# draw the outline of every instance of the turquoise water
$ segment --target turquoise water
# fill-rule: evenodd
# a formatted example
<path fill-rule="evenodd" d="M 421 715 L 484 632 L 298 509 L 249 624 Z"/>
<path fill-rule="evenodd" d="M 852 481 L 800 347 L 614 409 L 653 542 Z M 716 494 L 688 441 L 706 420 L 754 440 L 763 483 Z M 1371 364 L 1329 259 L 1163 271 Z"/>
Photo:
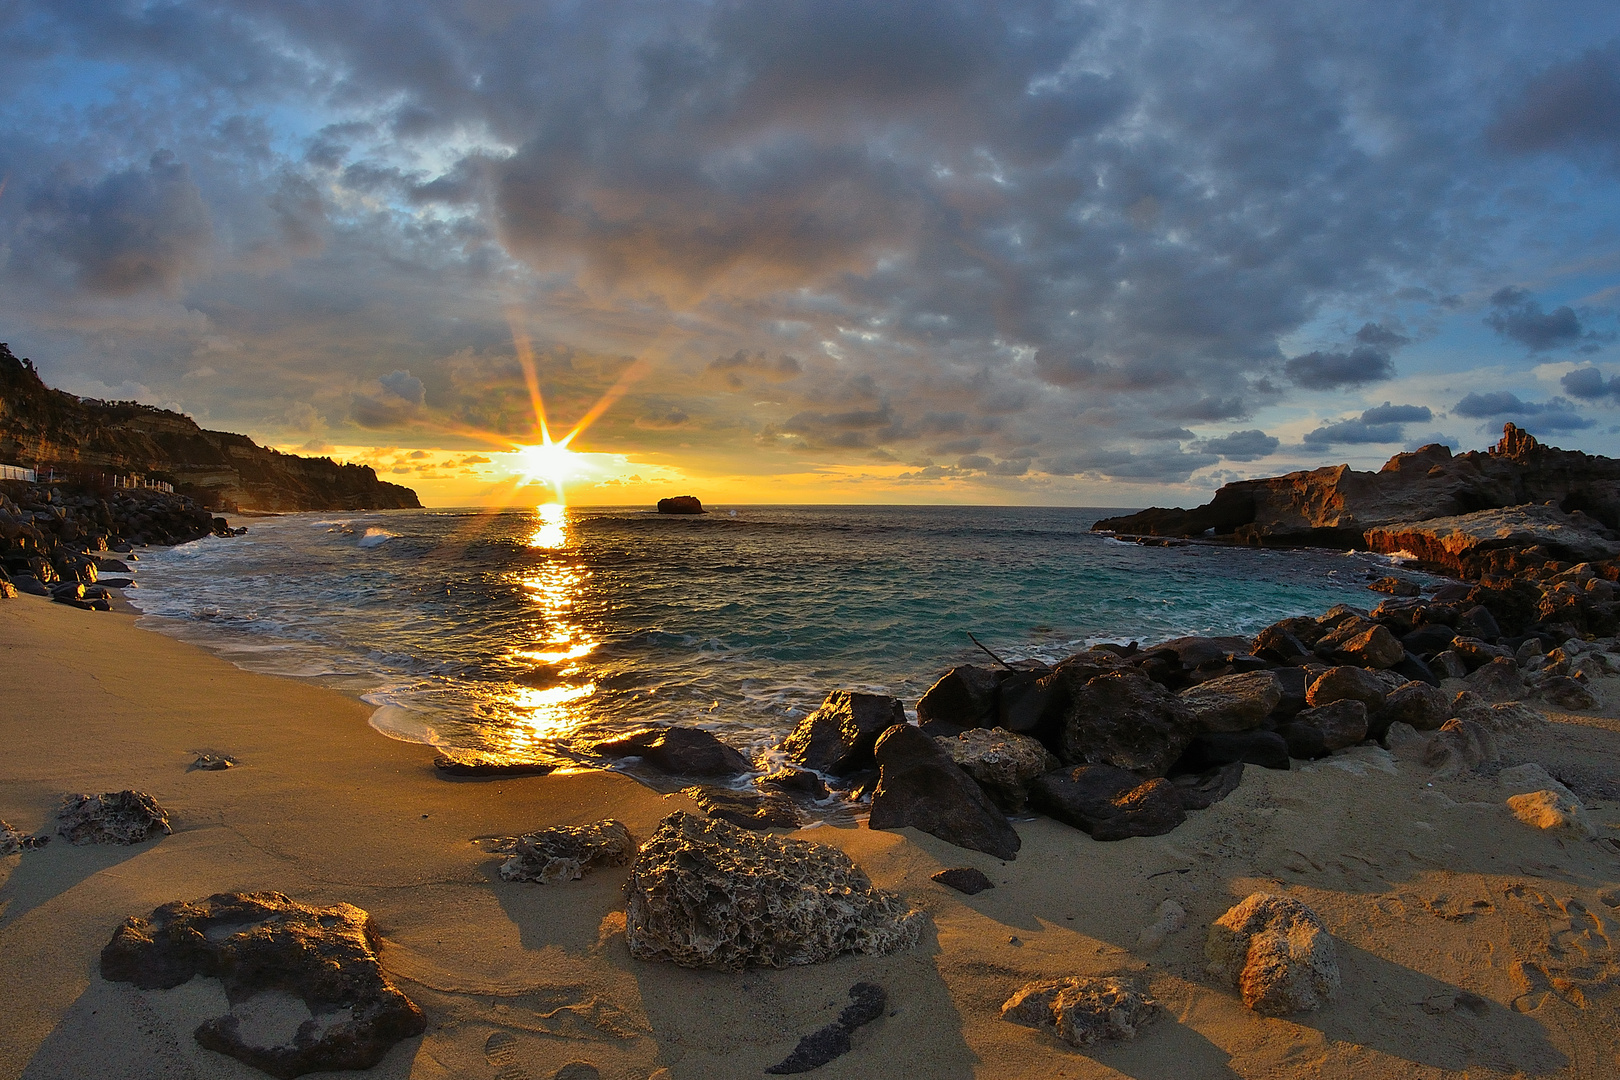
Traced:
<path fill-rule="evenodd" d="M 1372 556 L 1214 547 L 1143 548 L 1087 532 L 1091 522 L 1115 510 L 1065 508 L 745 507 L 684 519 L 631 508 L 297 514 L 249 521 L 248 535 L 146 552 L 132 598 L 148 626 L 213 648 L 247 669 L 326 681 L 379 706 L 372 723 L 394 738 L 522 755 L 567 746 L 593 734 L 652 722 L 702 725 L 746 750 L 767 747 L 835 687 L 890 692 L 911 704 L 949 665 L 986 660 L 967 637 L 969 631 L 1005 658 L 1059 659 L 1099 641 L 1156 640 L 1184 634 L 1248 634 L 1283 616 L 1318 613 L 1335 603 L 1373 604 L 1365 579 L 1387 571 L 1387 562 Z"/>

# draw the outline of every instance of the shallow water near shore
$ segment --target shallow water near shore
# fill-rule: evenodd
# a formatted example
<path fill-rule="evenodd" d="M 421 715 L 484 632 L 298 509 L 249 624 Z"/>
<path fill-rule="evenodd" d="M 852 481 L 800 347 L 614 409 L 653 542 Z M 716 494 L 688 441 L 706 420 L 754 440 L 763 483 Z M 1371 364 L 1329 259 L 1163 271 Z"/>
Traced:
<path fill-rule="evenodd" d="M 1005 659 L 1057 660 L 1099 641 L 1154 641 L 1184 634 L 1249 634 L 1283 616 L 1318 613 L 1335 603 L 1376 604 L 1366 579 L 1388 571 L 1388 560 L 1365 554 L 1256 550 L 1209 545 L 1142 547 L 1086 531 L 1113 509 L 944 507 L 737 507 L 694 517 L 661 516 L 648 510 L 544 507 L 493 512 L 444 510 L 301 514 L 249 519 L 246 536 L 143 551 L 132 601 L 144 613 L 141 625 L 205 646 L 248 670 L 320 680 L 377 705 L 372 724 L 394 738 L 518 757 L 567 756 L 594 736 L 651 722 L 700 726 L 749 752 L 769 748 L 834 687 L 893 693 L 911 706 L 938 675 L 953 664 L 990 661 L 968 638 L 969 631 Z"/>

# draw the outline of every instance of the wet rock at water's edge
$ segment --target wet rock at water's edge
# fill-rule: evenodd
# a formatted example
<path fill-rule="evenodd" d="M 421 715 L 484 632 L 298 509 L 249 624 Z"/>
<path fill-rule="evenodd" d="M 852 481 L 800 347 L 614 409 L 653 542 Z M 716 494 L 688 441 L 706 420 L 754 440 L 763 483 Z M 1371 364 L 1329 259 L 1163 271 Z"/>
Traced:
<path fill-rule="evenodd" d="M 706 731 L 695 728 L 654 725 L 619 738 L 596 743 L 590 748 L 593 753 L 608 758 L 638 757 L 646 764 L 664 773 L 682 776 L 733 776 L 751 771 L 752 767 L 747 758 Z"/>
<path fill-rule="evenodd" d="M 323 908 L 300 904 L 277 892 L 219 894 L 195 903 L 177 901 L 158 908 L 148 917 L 127 919 L 101 953 L 101 974 L 107 981 L 132 983 L 144 990 L 173 988 L 198 975 L 219 977 L 231 1004 L 230 1013 L 201 1023 L 193 1035 L 202 1046 L 229 1055 L 277 1077 L 291 1078 L 310 1072 L 368 1068 L 378 1063 L 395 1043 L 426 1030 L 424 1014 L 382 973 L 375 951 L 378 938 L 368 913 L 347 903 Z M 280 1023 L 262 1024 L 272 1008 Z"/>
<path fill-rule="evenodd" d="M 873 793 L 868 825 L 873 830 L 910 826 L 958 846 L 991 854 L 1000 859 L 1014 859 L 1022 843 L 1019 836 L 981 786 L 931 737 L 909 724 L 898 724 L 886 731 L 876 744 L 875 757 L 881 771 Z"/>

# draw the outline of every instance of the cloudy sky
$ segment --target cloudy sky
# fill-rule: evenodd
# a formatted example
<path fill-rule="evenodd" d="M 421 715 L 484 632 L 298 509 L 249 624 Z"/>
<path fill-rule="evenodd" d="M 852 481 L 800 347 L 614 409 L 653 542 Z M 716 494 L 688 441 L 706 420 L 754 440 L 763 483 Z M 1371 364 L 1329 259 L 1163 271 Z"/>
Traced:
<path fill-rule="evenodd" d="M 579 502 L 636 502 L 680 488 L 714 501 L 1196 503 L 1225 480 L 1347 461 L 1364 468 L 1426 441 L 1482 449 L 1509 419 L 1559 445 L 1620 455 L 1620 5 L 1553 0 L 1348 4 L 1323 0 L 939 3 L 910 0 L 590 0 L 243 0 L 209 3 L 0 2 L 7 60 L 0 107 L 0 338 L 73 393 L 167 405 L 280 448 L 369 462 L 439 505 L 501 498 L 512 444 L 536 439 L 525 355 L 558 435 L 604 404 L 572 446 L 590 453 L 569 496 Z"/>

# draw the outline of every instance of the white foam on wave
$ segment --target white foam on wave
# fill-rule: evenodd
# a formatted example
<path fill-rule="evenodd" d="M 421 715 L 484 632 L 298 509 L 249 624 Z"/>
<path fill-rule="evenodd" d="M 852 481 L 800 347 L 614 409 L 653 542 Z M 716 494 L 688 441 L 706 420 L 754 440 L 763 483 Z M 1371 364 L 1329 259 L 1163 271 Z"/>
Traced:
<path fill-rule="evenodd" d="M 377 547 L 398 535 L 381 528 L 369 527 L 358 542 L 358 547 L 367 549 Z"/>

